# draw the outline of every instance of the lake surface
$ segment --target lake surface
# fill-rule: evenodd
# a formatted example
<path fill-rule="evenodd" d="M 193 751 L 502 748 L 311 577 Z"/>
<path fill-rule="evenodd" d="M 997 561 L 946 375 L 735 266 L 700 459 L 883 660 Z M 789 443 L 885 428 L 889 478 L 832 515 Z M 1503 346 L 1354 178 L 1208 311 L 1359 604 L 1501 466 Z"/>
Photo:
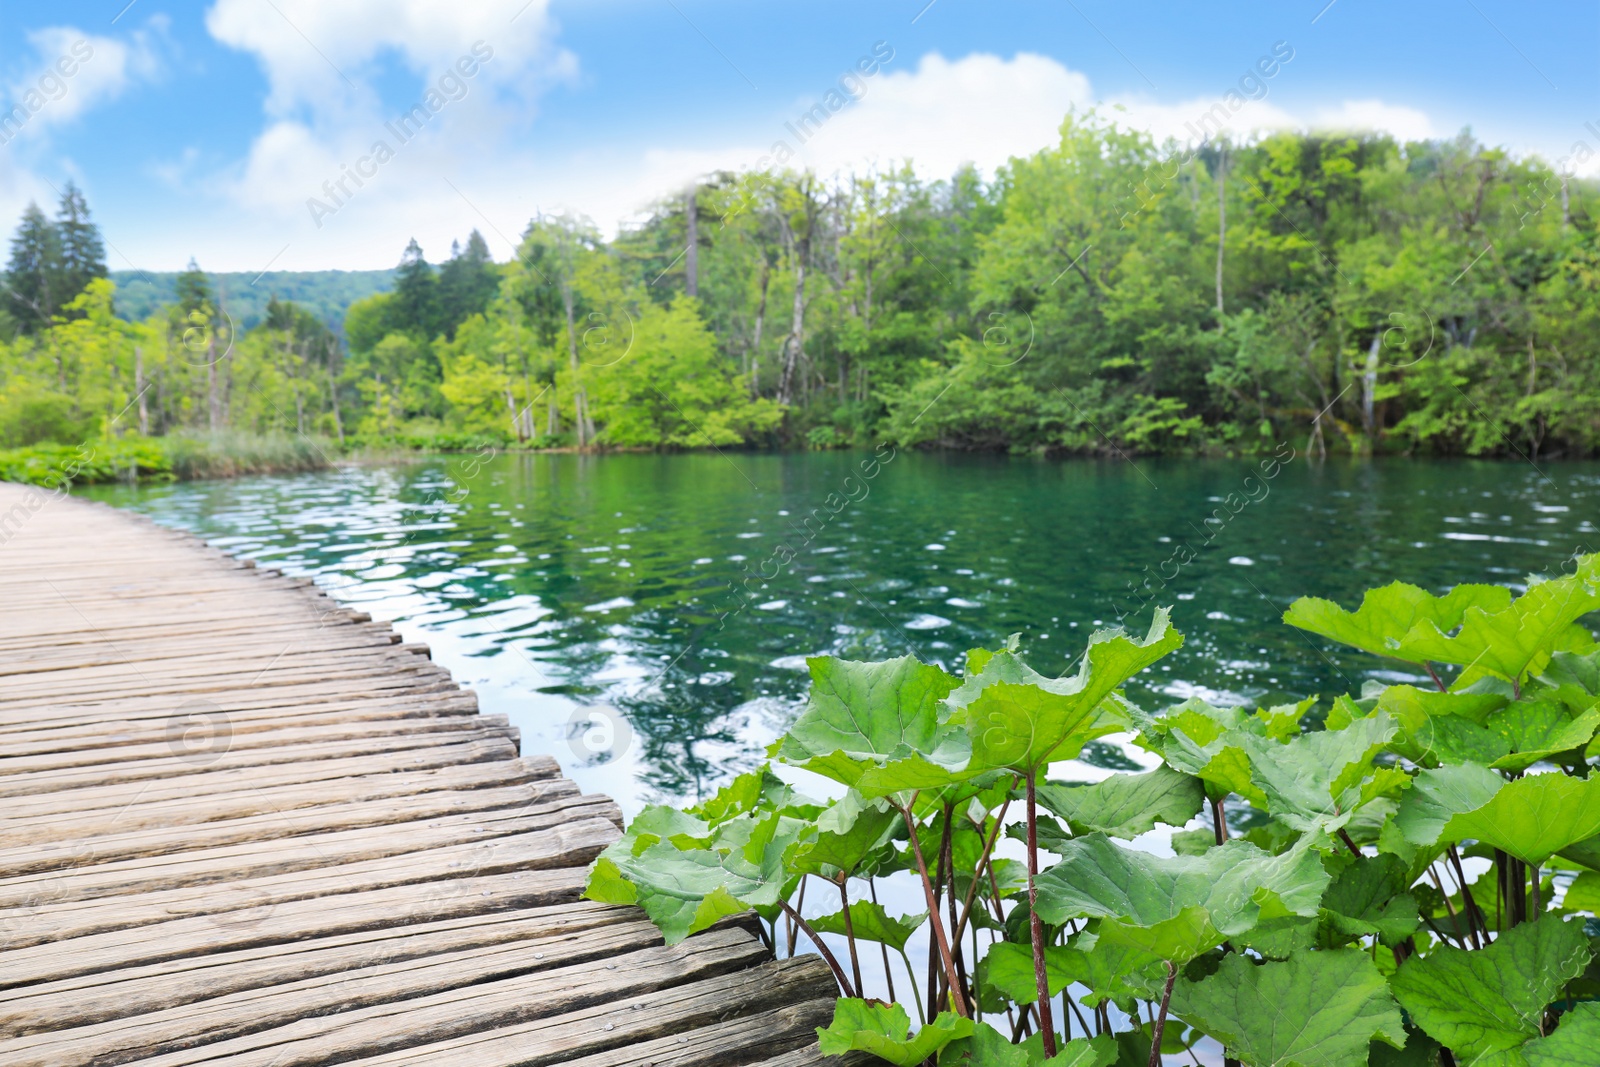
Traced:
<path fill-rule="evenodd" d="M 1281 611 L 1299 594 L 1325 595 L 1353 608 L 1363 589 L 1402 578 L 1439 591 L 1464 580 L 1522 586 L 1529 572 L 1556 573 L 1575 552 L 1600 549 L 1600 465 L 1401 461 L 1215 460 L 1061 461 L 891 452 L 878 453 L 446 456 L 395 466 L 141 488 L 97 487 L 83 494 L 142 512 L 263 563 L 313 577 L 334 595 L 432 645 L 436 659 L 522 730 L 524 752 L 552 752 L 586 790 L 610 792 L 630 815 L 646 802 L 696 798 L 755 764 L 796 712 L 807 688 L 804 656 L 824 653 L 868 660 L 910 653 L 954 668 L 966 649 L 1018 634 L 1033 666 L 1052 675 L 1072 667 L 1090 632 L 1126 613 L 1129 628 L 1143 631 L 1155 605 L 1170 605 L 1186 644 L 1129 687 L 1133 700 L 1153 706 L 1198 694 L 1222 701 L 1270 701 L 1359 689 L 1363 679 L 1408 680 L 1404 666 L 1340 651 L 1280 623 Z M 1084 760 L 1106 770 L 1133 766 L 1116 744 L 1098 743 Z"/>

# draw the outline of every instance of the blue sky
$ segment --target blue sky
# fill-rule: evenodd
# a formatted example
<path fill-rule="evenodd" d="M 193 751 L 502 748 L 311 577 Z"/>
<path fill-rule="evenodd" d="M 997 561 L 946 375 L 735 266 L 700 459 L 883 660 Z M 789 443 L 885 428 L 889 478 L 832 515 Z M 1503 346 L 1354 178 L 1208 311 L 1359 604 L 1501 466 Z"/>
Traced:
<path fill-rule="evenodd" d="M 1578 139 L 1600 149 L 1600 70 L 1600 4 L 1462 0 L 1382 4 L 1367 0 L 1136 4 L 1096 0 L 898 0 L 786 4 L 689 0 L 189 0 L 0 1 L 0 113 L 21 105 L 23 119 L 0 148 L 0 211 L 8 228 L 30 198 L 48 202 L 69 178 L 84 187 L 111 247 L 112 268 L 179 269 L 191 255 L 215 271 L 389 267 L 412 235 L 437 260 L 453 238 L 479 227 L 501 259 L 535 211 L 577 210 L 610 231 L 702 172 L 756 166 L 783 140 L 800 163 L 830 174 L 911 158 L 932 178 L 968 159 L 987 169 L 1047 145 L 1067 108 L 1101 105 L 1121 121 L 1167 137 L 1207 110 L 1264 56 L 1293 53 L 1235 118 L 1235 134 L 1279 126 L 1384 128 L 1405 137 L 1452 135 L 1464 127 L 1513 151 L 1562 158 Z M 803 146 L 787 128 L 853 71 L 852 96 Z M 397 118 L 421 102 L 427 120 L 393 133 Z"/>

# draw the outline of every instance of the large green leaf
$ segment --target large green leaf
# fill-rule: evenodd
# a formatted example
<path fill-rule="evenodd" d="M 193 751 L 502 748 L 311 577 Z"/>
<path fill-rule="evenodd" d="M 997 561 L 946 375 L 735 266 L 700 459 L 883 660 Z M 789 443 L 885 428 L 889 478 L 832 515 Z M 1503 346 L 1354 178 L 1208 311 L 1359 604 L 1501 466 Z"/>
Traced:
<path fill-rule="evenodd" d="M 1163 959 L 1139 948 L 1102 941 L 1096 934 L 1086 931 L 1076 935 L 1068 946 L 1052 945 L 1046 948 L 1047 983 L 1052 997 L 1074 982 L 1089 988 L 1089 1002 L 1107 999 L 1125 1003 L 1134 997 L 1159 997 L 1166 973 Z M 1039 998 L 1030 945 L 1000 941 L 992 946 L 979 965 L 981 980 L 1018 1004 L 1031 1004 Z"/>
<path fill-rule="evenodd" d="M 1181 827 L 1199 812 L 1204 802 L 1204 792 L 1201 782 L 1196 778 L 1162 766 L 1153 771 L 1140 774 L 1115 774 L 1097 783 L 1086 785 L 1045 782 L 1038 785 L 1038 799 L 1046 809 L 1067 820 L 1075 834 L 1101 832 L 1113 837 L 1130 839 L 1150 830 L 1158 823 Z"/>
<path fill-rule="evenodd" d="M 1474 839 L 1507 852 L 1530 864 L 1541 865 L 1556 853 L 1600 833 L 1600 774 L 1581 779 L 1558 773 L 1537 774 L 1508 782 L 1480 807 L 1452 817 L 1444 828 L 1443 837 L 1451 840 Z"/>
<path fill-rule="evenodd" d="M 1389 745 L 1394 752 L 1419 765 L 1429 767 L 1444 763 L 1474 762 L 1488 764 L 1506 755 L 1511 749 L 1507 738 L 1483 725 L 1487 717 L 1507 703 L 1508 697 L 1495 693 L 1452 693 L 1423 690 L 1407 685 L 1388 686 L 1377 696 L 1376 711 L 1392 715 L 1400 725 L 1402 731 Z"/>
<path fill-rule="evenodd" d="M 1355 949 L 1304 953 L 1286 961 L 1257 964 L 1237 953 L 1224 957 L 1217 972 L 1197 982 L 1182 978 L 1174 987 L 1171 1011 L 1224 1044 L 1232 1055 L 1253 1067 L 1341 1067 L 1365 1063 L 1369 1044 L 1374 1038 L 1398 1047 L 1406 1042 L 1402 1019 L 1384 979 L 1367 954 Z"/>
<path fill-rule="evenodd" d="M 634 854 L 619 840 L 596 859 L 585 893 L 589 898 L 608 903 L 637 903 L 660 929 L 667 944 L 674 944 L 725 917 L 752 909 L 774 911 L 796 878 L 785 859 L 807 824 L 777 813 L 763 818 L 740 816 L 719 827 L 716 844 L 728 847 L 681 848 L 664 839 Z"/>
<path fill-rule="evenodd" d="M 995 653 L 948 698 L 950 704 L 964 721 L 971 739 L 973 769 L 1008 768 L 1026 772 L 1076 755 L 1086 741 L 1121 727 L 1101 720 L 1101 703 L 1130 678 L 1182 644 L 1182 638 L 1171 626 L 1167 610 L 1158 608 L 1145 640 L 1135 640 L 1119 628 L 1094 633 L 1075 675 L 1054 679 L 1036 673 L 1009 650 Z"/>
<path fill-rule="evenodd" d="M 1265 797 L 1269 812 L 1299 831 L 1314 831 L 1353 811 L 1363 800 L 1362 784 L 1376 773 L 1371 759 L 1397 731 L 1397 725 L 1387 715 L 1357 720 L 1343 729 L 1310 732 L 1282 745 L 1254 735 L 1235 735 L 1239 746 L 1249 758 L 1251 778 Z"/>
<path fill-rule="evenodd" d="M 1554 696 L 1576 712 L 1581 712 L 1600 703 L 1600 652 L 1585 655 L 1568 652 L 1556 652 L 1539 678 L 1540 682 L 1550 690 Z"/>
<path fill-rule="evenodd" d="M 910 1021 L 905 1009 L 900 1004 L 886 1004 L 843 997 L 837 1001 L 834 1018 L 828 1028 L 817 1028 L 820 1050 L 825 1055 L 840 1055 L 853 1051 L 868 1052 L 900 1067 L 912 1067 L 933 1055 L 952 1041 L 969 1036 L 973 1030 L 973 1021 L 944 1011 L 914 1036 L 909 1035 Z"/>
<path fill-rule="evenodd" d="M 1591 1001 L 1578 1004 L 1562 1016 L 1554 1033 L 1526 1045 L 1523 1050 L 1529 1067 L 1592 1067 L 1600 1057 L 1600 1003 Z"/>
<path fill-rule="evenodd" d="M 1486 767 L 1475 764 L 1461 764 L 1425 770 L 1416 775 L 1411 788 L 1402 799 L 1394 818 L 1394 824 L 1406 841 L 1415 846 L 1430 846 L 1440 841 L 1446 827 L 1455 815 L 1481 808 L 1506 785 L 1505 779 Z"/>
<path fill-rule="evenodd" d="M 1322 898 L 1322 919 L 1324 924 L 1343 941 L 1376 935 L 1387 945 L 1392 946 L 1414 933 L 1420 923 L 1416 900 L 1406 891 L 1412 882 L 1407 864 L 1391 854 L 1373 857 L 1361 856 L 1336 876 Z"/>
<path fill-rule="evenodd" d="M 851 932 L 859 939 L 886 944 L 897 951 L 903 950 L 906 943 L 927 918 L 927 912 L 893 918 L 877 902 L 857 900 L 850 903 Z M 811 926 L 820 933 L 831 933 L 843 936 L 847 934 L 843 910 L 809 919 Z"/>
<path fill-rule="evenodd" d="M 1520 700 L 1489 716 L 1485 727 L 1503 740 L 1509 752 L 1490 763 L 1497 769 L 1521 771 L 1538 761 L 1557 754 L 1586 746 L 1600 726 L 1600 709 L 1590 708 L 1573 718 L 1562 703 L 1554 700 Z"/>
<path fill-rule="evenodd" d="M 1170 767 L 1202 779 L 1207 797 L 1217 801 L 1233 792 L 1258 805 L 1265 806 L 1266 798 L 1251 779 L 1249 758 L 1237 742 L 1239 737 L 1247 735 L 1267 736 L 1266 725 L 1240 708 L 1216 708 L 1197 698 L 1191 699 L 1141 723 L 1147 745 L 1160 753 Z"/>
<path fill-rule="evenodd" d="M 1419 663 L 1433 657 L 1415 646 L 1440 632 L 1447 633 L 1460 625 L 1465 613 L 1473 607 L 1495 611 L 1506 608 L 1512 600 L 1509 589 L 1486 585 L 1458 585 L 1442 598 L 1407 583 L 1397 582 L 1365 593 L 1360 607 L 1353 614 L 1326 599 L 1303 597 L 1293 602 L 1283 616 L 1283 622 L 1374 654 Z"/>
<path fill-rule="evenodd" d="M 807 706 L 775 749 L 777 757 L 852 786 L 868 797 L 945 784 L 958 777 L 971 757 L 966 731 L 949 727 L 940 720 L 940 705 L 956 683 L 943 669 L 906 657 L 875 663 L 858 662 L 819 656 L 808 660 L 813 682 Z"/>
<path fill-rule="evenodd" d="M 1570 631 L 1577 619 L 1600 608 L 1600 555 L 1580 556 L 1573 574 L 1533 584 L 1523 595 L 1502 608 L 1489 605 L 1472 606 L 1463 612 L 1458 634 L 1447 636 L 1451 627 L 1430 619 L 1421 623 L 1411 644 L 1429 658 L 1470 666 L 1474 672 L 1487 671 L 1516 683 L 1530 670 L 1542 670 L 1553 652 L 1567 650 L 1574 636 Z"/>
<path fill-rule="evenodd" d="M 822 812 L 816 821 L 818 833 L 814 838 L 797 846 L 791 860 L 795 869 L 804 873 L 824 873 L 830 876 L 839 871 L 850 874 L 881 849 L 903 827 L 900 812 L 883 799 L 864 799 L 856 790 L 848 790 L 843 798 Z"/>
<path fill-rule="evenodd" d="M 1040 917 L 1056 925 L 1080 916 L 1101 919 L 1100 938 L 1138 946 L 1166 959 L 1184 961 L 1255 925 L 1262 918 L 1315 915 L 1329 878 L 1308 838 L 1292 850 L 1276 857 L 1238 839 L 1197 856 L 1162 857 L 1116 845 L 1102 834 L 1091 834 L 1065 843 L 1061 861 L 1037 878 Z"/>
<path fill-rule="evenodd" d="M 1491 1059 L 1495 1054 L 1508 1052 L 1539 1036 L 1543 1012 L 1568 981 L 1583 972 L 1591 953 L 1582 922 L 1563 922 L 1551 916 L 1507 930 L 1485 949 L 1472 951 L 1441 945 L 1403 965 L 1390 981 L 1394 995 L 1421 1028 L 1455 1053 L 1459 1065 L 1483 1062 L 1516 1063 L 1516 1059 Z"/>
<path fill-rule="evenodd" d="M 1109 1067 L 1116 1062 L 1117 1048 L 1114 1039 L 1109 1035 L 1067 1042 L 1058 1049 L 1057 1055 L 1046 1060 L 1036 1034 L 1035 1040 L 1014 1046 L 1009 1038 L 986 1023 L 979 1022 L 975 1027 L 972 1034 L 945 1047 L 938 1059 L 939 1067 Z"/>

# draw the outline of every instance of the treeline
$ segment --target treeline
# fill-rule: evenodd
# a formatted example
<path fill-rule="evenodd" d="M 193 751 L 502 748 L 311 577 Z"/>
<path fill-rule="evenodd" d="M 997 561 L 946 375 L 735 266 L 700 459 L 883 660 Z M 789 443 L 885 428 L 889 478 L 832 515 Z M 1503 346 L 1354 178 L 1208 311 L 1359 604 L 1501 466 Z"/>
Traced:
<path fill-rule="evenodd" d="M 496 264 L 476 232 L 435 267 L 412 241 L 390 291 L 358 300 L 336 324 L 277 300 L 255 330 L 228 337 L 230 317 L 195 269 L 173 307 L 138 324 L 112 323 L 103 266 L 83 293 L 56 304 L 33 295 L 29 320 L 8 303 L 15 337 L 0 355 L 0 435 L 20 395 L 46 396 L 66 417 L 100 422 L 139 394 L 137 424 L 154 433 L 185 426 L 272 429 L 428 443 L 459 435 L 571 447 L 830 446 L 873 442 L 1053 453 L 1270 450 L 1282 441 L 1329 450 L 1544 455 L 1600 451 L 1600 352 L 1595 185 L 1462 137 L 1403 145 L 1386 136 L 1282 133 L 1245 144 L 1160 145 L 1085 114 L 1067 118 L 1058 146 L 1012 162 L 988 182 L 971 170 L 925 182 L 909 166 L 824 180 L 807 173 L 716 174 L 660 203 L 643 224 L 607 241 L 583 218 L 543 216 L 530 222 L 511 261 Z M 43 214 L 31 213 L 14 243 L 9 288 L 26 269 Z M 80 199 L 54 225 L 88 219 Z"/>

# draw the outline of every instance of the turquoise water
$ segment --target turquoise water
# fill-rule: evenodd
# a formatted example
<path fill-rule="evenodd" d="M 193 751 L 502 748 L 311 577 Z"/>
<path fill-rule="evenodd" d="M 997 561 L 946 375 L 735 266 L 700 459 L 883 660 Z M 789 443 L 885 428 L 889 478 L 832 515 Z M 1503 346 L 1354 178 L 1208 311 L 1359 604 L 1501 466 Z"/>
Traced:
<path fill-rule="evenodd" d="M 1201 460 L 1076 461 L 881 453 L 448 456 L 397 466 L 143 488 L 99 487 L 86 494 L 195 532 L 238 554 L 314 578 L 331 592 L 433 646 L 435 658 L 522 729 L 525 752 L 552 752 L 586 789 L 610 792 L 630 813 L 647 801 L 693 798 L 755 764 L 794 714 L 807 686 L 803 657 L 824 652 L 860 659 L 912 654 L 953 667 L 969 646 L 998 644 L 1015 631 L 1037 669 L 1068 670 L 1092 630 L 1125 614 L 1130 628 L 1148 627 L 1153 605 L 1170 605 L 1186 645 L 1131 686 L 1132 698 L 1152 705 L 1197 694 L 1234 702 L 1358 690 L 1364 678 L 1409 679 L 1405 666 L 1343 652 L 1280 624 L 1282 609 L 1299 594 L 1328 596 L 1352 606 L 1365 588 L 1402 578 L 1439 590 L 1464 580 L 1520 585 L 1529 572 L 1555 573 L 1575 552 L 1600 548 L 1600 464 L 1309 461 L 1284 451 L 1281 462 Z M 1108 769 L 1129 765 L 1118 746 L 1103 742 L 1084 758 Z"/>

